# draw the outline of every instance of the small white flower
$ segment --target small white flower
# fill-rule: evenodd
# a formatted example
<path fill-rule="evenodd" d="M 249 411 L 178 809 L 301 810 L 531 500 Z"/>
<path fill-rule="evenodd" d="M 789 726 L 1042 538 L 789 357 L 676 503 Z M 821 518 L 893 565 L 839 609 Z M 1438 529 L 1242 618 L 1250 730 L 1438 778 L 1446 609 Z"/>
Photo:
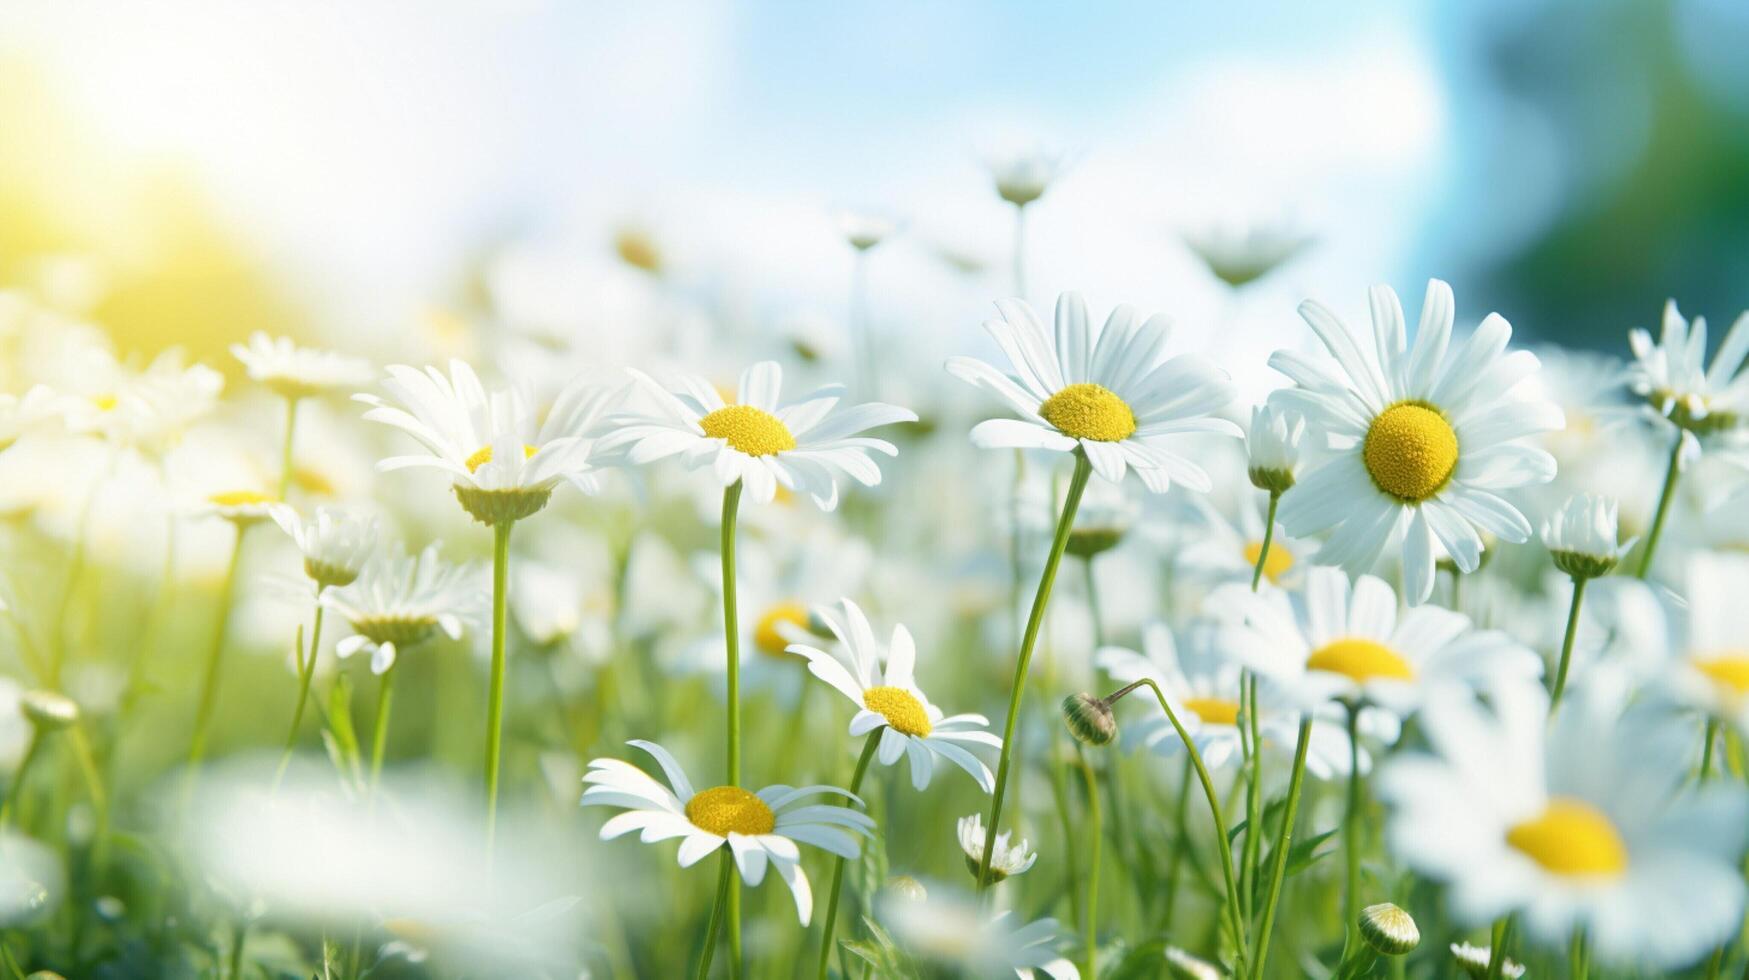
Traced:
<path fill-rule="evenodd" d="M 1749 637 L 1749 556 L 1701 553 L 1690 559 L 1687 571 L 1687 609 L 1684 651 L 1675 671 L 1666 678 L 1679 700 L 1749 734 Z"/>
<path fill-rule="evenodd" d="M 875 213 L 848 210 L 839 212 L 836 217 L 840 231 L 848 243 L 858 251 L 867 251 L 879 245 L 898 231 L 898 223 L 889 218 Z"/>
<path fill-rule="evenodd" d="M 269 513 L 277 524 L 295 543 L 303 558 L 305 574 L 320 588 L 349 585 L 358 578 L 375 545 L 380 524 L 374 516 L 368 517 L 320 506 L 307 521 L 288 505 L 274 504 L 269 507 Z"/>
<path fill-rule="evenodd" d="M 355 387 L 368 382 L 373 372 L 367 361 L 331 351 L 299 347 L 288 337 L 272 338 L 259 330 L 251 335 L 247 344 L 232 344 L 230 351 L 245 367 L 250 378 L 288 399 L 302 398 L 341 388 Z"/>
<path fill-rule="evenodd" d="M 399 651 L 429 640 L 439 632 L 453 639 L 460 639 L 464 624 L 477 618 L 483 594 L 477 570 L 473 565 L 449 565 L 441 560 L 435 543 L 412 557 L 398 547 L 373 555 L 352 584 L 323 591 L 321 605 L 344 618 L 355 633 L 336 644 L 335 653 L 344 659 L 362 651 L 370 654 L 371 671 L 380 676 L 393 666 Z"/>
<path fill-rule="evenodd" d="M 1276 493 L 1284 492 L 1294 484 L 1300 461 L 1300 444 L 1305 431 L 1305 421 L 1298 414 L 1266 403 L 1253 408 L 1250 426 L 1246 438 L 1249 478 L 1260 489 Z"/>
<path fill-rule="evenodd" d="M 1450 944 L 1449 948 L 1460 969 L 1464 971 L 1465 975 L 1480 980 L 1486 976 L 1492 954 L 1492 948 L 1487 946 L 1477 946 L 1467 942 Z M 1502 965 L 1501 975 L 1509 980 L 1517 980 L 1525 974 L 1526 968 L 1521 964 L 1507 957 Z"/>
<path fill-rule="evenodd" d="M 1593 578 L 1606 574 L 1626 555 L 1637 539 L 1618 544 L 1618 506 L 1615 499 L 1593 494 L 1581 494 L 1569 498 L 1543 525 L 1541 536 L 1557 567 L 1571 575 Z"/>
<path fill-rule="evenodd" d="M 945 887 L 933 887 L 922 901 L 886 894 L 880 906 L 880 921 L 888 926 L 906 950 L 929 961 L 956 969 L 961 976 L 988 977 L 1012 972 L 1023 980 L 1033 980 L 1039 972 L 1055 980 L 1079 980 L 1079 970 L 1056 952 L 1061 930 L 1056 920 L 1047 918 L 1024 924 L 1008 909 L 990 915 L 974 897 Z"/>
<path fill-rule="evenodd" d="M 992 881 L 1000 881 L 1020 874 L 1031 868 L 1037 859 L 1037 853 L 1029 848 L 1029 842 L 1023 839 L 1011 844 L 1011 832 L 1003 831 L 997 835 L 989 869 Z M 971 873 L 975 876 L 982 862 L 987 838 L 981 815 L 975 813 L 957 820 L 957 836 Z"/>
<path fill-rule="evenodd" d="M 1749 372 L 1740 371 L 1749 355 L 1749 311 L 1738 317 L 1708 367 L 1705 360 L 1708 338 L 1705 318 L 1683 319 L 1673 298 L 1664 309 L 1661 337 L 1656 343 L 1643 327 L 1630 331 L 1629 340 L 1635 359 L 1627 371 L 1627 385 L 1631 392 L 1642 397 L 1664 428 L 1681 428 L 1686 444 L 1695 436 L 1737 427 L 1749 410 Z"/>
<path fill-rule="evenodd" d="M 894 627 L 890 645 L 883 651 L 864 613 L 848 597 L 840 603 L 841 612 L 830 608 L 816 608 L 815 615 L 843 645 L 844 659 L 806 644 L 790 644 L 788 651 L 807 658 L 810 672 L 845 695 L 859 707 L 848 728 L 852 738 L 879 730 L 878 758 L 882 765 L 893 766 L 902 756 L 909 759 L 913 787 L 919 790 L 927 788 L 937 758 L 953 763 L 971 775 L 985 792 L 992 792 L 994 780 L 990 768 L 965 747 L 970 744 L 1000 749 L 1002 739 L 983 730 L 989 723 L 983 715 L 963 714 L 945 717 L 928 699 L 914 680 L 915 646 L 909 631 L 901 624 Z"/>
<path fill-rule="evenodd" d="M 277 502 L 274 497 L 261 491 L 252 489 L 238 489 L 218 492 L 209 495 L 194 507 L 194 514 L 205 516 L 217 516 L 241 525 L 254 523 L 269 517 Z"/>
<path fill-rule="evenodd" d="M 1052 182 L 1060 176 L 1064 168 L 1064 160 L 1061 155 L 1038 149 L 989 159 L 988 166 L 998 194 L 1003 200 L 1018 207 L 1023 207 L 1042 197 Z"/>
<path fill-rule="evenodd" d="M 631 764 L 612 758 L 591 759 L 580 804 L 618 807 L 626 810 L 606 821 L 599 834 L 606 841 L 636 830 L 645 844 L 680 837 L 679 866 L 688 868 L 727 845 L 742 878 L 750 887 L 762 883 L 768 867 L 773 867 L 792 892 L 802 926 L 809 924 L 812 905 L 811 887 L 800 863 L 799 843 L 808 844 L 850 860 L 859 856 L 859 835 L 866 836 L 874 826 L 869 816 L 844 806 L 814 803 L 797 805 L 812 797 L 831 793 L 861 804 L 861 799 L 837 787 L 819 785 L 796 788 L 779 784 L 754 792 L 734 786 L 719 786 L 695 792 L 683 769 L 669 752 L 653 742 L 634 740 L 627 743 L 648 753 L 657 760 L 669 785 L 665 786 Z"/>
<path fill-rule="evenodd" d="M 1184 233 L 1180 236 L 1186 245 L 1219 280 L 1236 289 L 1264 277 L 1305 250 L 1313 241 L 1313 237 L 1283 225 L 1256 225 L 1242 228 L 1231 225 L 1221 225 Z"/>

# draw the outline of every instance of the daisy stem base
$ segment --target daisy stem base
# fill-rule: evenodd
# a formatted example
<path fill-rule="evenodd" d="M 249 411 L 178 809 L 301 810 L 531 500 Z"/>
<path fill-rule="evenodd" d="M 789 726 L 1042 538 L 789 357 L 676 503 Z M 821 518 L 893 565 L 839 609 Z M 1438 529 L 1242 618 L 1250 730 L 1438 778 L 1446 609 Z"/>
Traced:
<path fill-rule="evenodd" d="M 831 952 L 834 945 L 835 926 L 846 859 L 838 855 L 834 861 L 832 880 L 828 894 L 827 912 L 823 925 L 823 931 L 818 962 L 817 977 L 822 980 L 827 977 Z M 866 771 L 875 754 L 884 727 L 871 732 L 866 740 L 849 787 L 851 794 L 859 794 Z M 988 842 L 994 839 L 992 834 L 986 838 L 986 855 L 991 849 Z"/>
<path fill-rule="evenodd" d="M 486 858 L 488 870 L 492 865 L 494 849 L 501 756 L 502 722 L 505 673 L 505 650 L 507 619 L 507 587 L 510 537 L 514 522 L 505 521 L 494 525 L 492 650 L 486 739 L 485 780 L 487 802 L 486 839 Z"/>
<path fill-rule="evenodd" d="M 1680 473 L 1680 463 L 1684 433 L 1679 430 L 1671 454 L 1651 529 L 1648 534 L 1640 562 L 1635 573 L 1637 578 L 1645 579 L 1650 571 L 1656 549 L 1666 521 Z"/>
<path fill-rule="evenodd" d="M 1584 594 L 1588 579 L 1581 576 L 1573 576 L 1573 593 L 1555 678 L 1551 694 L 1549 711 L 1551 715 L 1559 704 L 1565 688 L 1569 670 L 1572 650 L 1574 646 Z"/>
<path fill-rule="evenodd" d="M 1255 939 L 1256 951 L 1253 960 L 1252 977 L 1263 978 L 1275 913 L 1286 874 L 1286 866 L 1305 772 L 1312 721 L 1310 715 L 1302 715 L 1296 743 L 1295 753 L 1281 826 L 1273 848 L 1269 883 L 1259 928 Z"/>

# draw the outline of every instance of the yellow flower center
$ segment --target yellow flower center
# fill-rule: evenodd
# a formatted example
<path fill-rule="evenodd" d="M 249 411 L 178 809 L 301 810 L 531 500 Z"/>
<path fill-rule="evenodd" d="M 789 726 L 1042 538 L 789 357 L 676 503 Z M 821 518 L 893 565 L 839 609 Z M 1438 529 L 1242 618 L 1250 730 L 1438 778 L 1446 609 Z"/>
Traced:
<path fill-rule="evenodd" d="M 481 466 L 492 461 L 493 457 L 493 450 L 491 445 L 485 445 L 466 459 L 464 464 L 470 473 L 476 472 Z M 530 458 L 538 452 L 539 448 L 525 443 L 523 447 L 525 459 Z"/>
<path fill-rule="evenodd" d="M 685 804 L 684 811 L 689 821 L 702 830 L 724 837 L 731 832 L 747 835 L 759 835 L 771 833 L 775 825 L 775 816 L 770 807 L 754 793 L 736 786 L 719 786 L 698 792 Z"/>
<path fill-rule="evenodd" d="M 1308 658 L 1306 664 L 1307 669 L 1343 674 L 1359 684 L 1375 679 L 1412 679 L 1415 673 L 1409 663 L 1396 652 L 1377 642 L 1361 638 L 1345 638 L 1336 640 L 1313 652 Z"/>
<path fill-rule="evenodd" d="M 1054 394 L 1039 407 L 1039 415 L 1062 433 L 1075 438 L 1106 442 L 1121 441 L 1134 433 L 1137 427 L 1133 411 L 1121 398 L 1101 385 L 1083 382 L 1069 385 Z"/>
<path fill-rule="evenodd" d="M 1294 557 L 1290 551 L 1277 542 L 1272 544 L 1264 564 L 1263 574 L 1273 583 L 1279 584 L 1281 577 L 1291 569 L 1294 563 Z M 1244 554 L 1247 565 L 1254 569 L 1262 552 L 1262 544 L 1259 540 L 1245 544 Z"/>
<path fill-rule="evenodd" d="M 101 394 L 93 397 L 91 400 L 93 404 L 99 411 L 106 412 L 114 410 L 118 404 L 118 399 L 116 395 L 112 394 Z"/>
<path fill-rule="evenodd" d="M 754 641 L 760 652 L 775 657 L 786 657 L 786 649 L 790 641 L 784 636 L 781 627 L 787 624 L 807 628 L 808 614 L 804 605 L 795 601 L 787 601 L 776 604 L 765 611 L 757 621 L 754 631 Z"/>
<path fill-rule="evenodd" d="M 1372 421 L 1363 444 L 1363 460 L 1368 473 L 1381 491 L 1406 502 L 1419 502 L 1432 496 L 1445 485 L 1454 471 L 1460 455 L 1456 431 L 1439 411 L 1423 404 L 1403 402 L 1390 406 Z"/>
<path fill-rule="evenodd" d="M 901 733 L 917 737 L 926 737 L 932 732 L 932 726 L 926 710 L 916 697 L 904 689 L 894 686 L 875 686 L 864 691 L 863 701 L 867 709 L 883 716 L 890 727 Z"/>
<path fill-rule="evenodd" d="M 703 432 L 708 437 L 725 439 L 731 448 L 750 456 L 766 456 L 794 449 L 797 441 L 782 421 L 768 413 L 751 405 L 728 405 L 706 415 L 699 421 Z"/>
<path fill-rule="evenodd" d="M 1734 696 L 1749 696 L 1749 653 L 1732 652 L 1695 660 L 1695 668 L 1718 686 Z"/>
<path fill-rule="evenodd" d="M 1569 798 L 1553 798 L 1540 816 L 1512 826 L 1506 834 L 1507 843 L 1533 860 L 1547 871 L 1566 876 L 1617 876 L 1628 867 L 1628 852 L 1617 831 L 1606 816 L 1588 804 Z"/>
<path fill-rule="evenodd" d="M 210 503 L 222 507 L 239 507 L 251 505 L 261 505 L 274 502 L 274 498 L 256 491 L 244 490 L 219 492 L 208 497 Z"/>
<path fill-rule="evenodd" d="M 1236 724 L 1241 707 L 1237 701 L 1219 698 L 1189 698 L 1184 701 L 1184 707 L 1193 713 L 1205 724 L 1215 724 L 1232 725 Z"/>

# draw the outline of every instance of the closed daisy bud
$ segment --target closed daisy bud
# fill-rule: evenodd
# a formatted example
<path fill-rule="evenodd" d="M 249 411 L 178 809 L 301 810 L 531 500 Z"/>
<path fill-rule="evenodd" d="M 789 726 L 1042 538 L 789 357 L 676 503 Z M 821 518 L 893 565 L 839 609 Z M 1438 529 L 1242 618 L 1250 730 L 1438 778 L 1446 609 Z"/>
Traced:
<path fill-rule="evenodd" d="M 1467 943 L 1452 943 L 1449 948 L 1459 967 L 1467 976 L 1480 979 L 1486 977 L 1492 950 L 1491 947 L 1477 946 Z M 1509 980 L 1516 980 L 1524 975 L 1525 967 L 1507 957 L 1502 966 L 1501 975 Z"/>
<path fill-rule="evenodd" d="M 1360 933 L 1369 946 L 1381 954 L 1391 956 L 1404 955 L 1417 947 L 1420 940 L 1419 931 L 1412 917 L 1403 909 L 1393 903 L 1380 903 L 1369 906 L 1362 910 L 1358 924 Z"/>
<path fill-rule="evenodd" d="M 1164 949 L 1164 955 L 1170 975 L 1181 980 L 1222 980 L 1222 974 L 1218 967 L 1179 948 L 1169 946 Z"/>
<path fill-rule="evenodd" d="M 1071 734 L 1078 740 L 1088 745 L 1102 746 L 1111 742 L 1117 734 L 1117 725 L 1110 705 L 1105 701 L 1083 691 L 1065 699 L 1062 706 L 1063 715 Z"/>
<path fill-rule="evenodd" d="M 1545 523 L 1542 530 L 1542 539 L 1558 569 L 1576 578 L 1594 578 L 1609 574 L 1637 539 L 1618 545 L 1618 508 L 1615 499 L 1592 494 L 1571 496 Z"/>
<path fill-rule="evenodd" d="M 59 693 L 46 690 L 34 690 L 23 695 L 20 702 L 23 713 L 33 726 L 40 731 L 56 731 L 70 726 L 78 722 L 79 712 L 77 704 L 71 699 Z"/>
<path fill-rule="evenodd" d="M 1264 404 L 1254 408 L 1246 441 L 1248 457 L 1248 474 L 1253 485 L 1272 494 L 1281 494 L 1294 486 L 1305 422 L 1299 415 L 1272 405 Z"/>

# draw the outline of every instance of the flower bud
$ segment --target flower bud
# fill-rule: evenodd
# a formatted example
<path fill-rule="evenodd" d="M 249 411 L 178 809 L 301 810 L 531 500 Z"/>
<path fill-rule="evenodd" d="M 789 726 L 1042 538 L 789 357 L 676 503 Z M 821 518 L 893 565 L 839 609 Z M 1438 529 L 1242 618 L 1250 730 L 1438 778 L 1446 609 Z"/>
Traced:
<path fill-rule="evenodd" d="M 1378 953 L 1389 956 L 1404 955 L 1417 947 L 1420 940 L 1419 930 L 1412 917 L 1403 909 L 1393 903 L 1380 903 L 1369 906 L 1362 910 L 1358 923 L 1359 932 L 1365 941 Z"/>
<path fill-rule="evenodd" d="M 1061 706 L 1068 729 L 1077 740 L 1089 745 L 1102 746 L 1111 742 L 1117 734 L 1117 724 L 1109 703 L 1084 692 L 1067 697 Z"/>
<path fill-rule="evenodd" d="M 38 731 L 56 731 L 70 726 L 78 722 L 79 712 L 77 704 L 71 699 L 57 692 L 45 690 L 33 690 L 23 695 L 20 704 L 24 715 Z"/>

